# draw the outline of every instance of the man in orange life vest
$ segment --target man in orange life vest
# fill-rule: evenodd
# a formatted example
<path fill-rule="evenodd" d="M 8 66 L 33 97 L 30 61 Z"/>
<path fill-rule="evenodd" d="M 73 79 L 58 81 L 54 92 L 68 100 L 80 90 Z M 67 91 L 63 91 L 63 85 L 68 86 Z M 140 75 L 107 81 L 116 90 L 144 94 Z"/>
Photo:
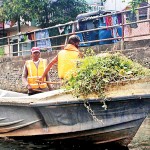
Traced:
<path fill-rule="evenodd" d="M 47 64 L 47 60 L 45 59 L 40 58 L 40 48 L 36 47 L 33 47 L 31 50 L 31 54 L 32 60 L 27 60 L 24 66 L 22 77 L 22 81 L 25 86 L 27 87 L 28 91 L 28 95 L 31 95 L 39 93 L 46 91 L 51 90 L 51 86 L 50 84 L 42 83 L 38 83 L 36 80 L 41 77 L 44 72 L 44 71 L 46 68 Z M 46 76 L 43 80 L 46 81 L 44 80 L 49 80 L 49 76 L 47 73 Z"/>
<path fill-rule="evenodd" d="M 69 38 L 68 43 L 64 49 L 65 50 L 61 50 L 56 57 L 54 57 L 50 63 L 48 65 L 41 78 L 39 79 L 42 81 L 43 81 L 45 76 L 53 65 L 58 62 L 58 74 L 59 78 L 63 79 L 67 79 L 67 75 L 71 69 L 72 70 L 74 67 L 75 69 L 77 64 L 76 60 L 80 57 L 82 57 L 82 53 L 78 50 L 80 39 L 77 35 L 71 35 Z"/>

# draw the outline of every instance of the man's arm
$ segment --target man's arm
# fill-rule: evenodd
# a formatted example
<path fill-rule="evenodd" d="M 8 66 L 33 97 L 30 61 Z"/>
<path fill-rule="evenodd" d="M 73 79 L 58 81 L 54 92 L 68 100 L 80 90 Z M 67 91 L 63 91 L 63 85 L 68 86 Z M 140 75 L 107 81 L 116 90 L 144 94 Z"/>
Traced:
<path fill-rule="evenodd" d="M 24 86 L 28 89 L 32 89 L 27 80 L 28 72 L 26 65 L 24 65 L 22 76 L 22 82 Z"/>
<path fill-rule="evenodd" d="M 44 81 L 44 77 L 46 76 L 53 65 L 58 62 L 58 56 L 56 56 L 56 58 L 55 56 L 49 64 L 48 64 L 41 78 L 39 78 L 40 81 Z"/>
<path fill-rule="evenodd" d="M 28 72 L 25 64 L 23 68 L 22 78 L 22 82 L 25 87 L 27 87 L 28 84 L 27 77 Z"/>

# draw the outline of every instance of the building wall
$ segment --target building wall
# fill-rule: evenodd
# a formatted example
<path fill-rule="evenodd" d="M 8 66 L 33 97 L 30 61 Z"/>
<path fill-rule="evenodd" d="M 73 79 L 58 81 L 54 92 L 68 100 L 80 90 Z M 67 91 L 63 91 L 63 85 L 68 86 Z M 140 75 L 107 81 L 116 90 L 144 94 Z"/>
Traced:
<path fill-rule="evenodd" d="M 143 39 L 150 39 L 150 24 L 149 22 L 145 22 L 143 23 L 139 23 L 137 28 L 131 28 L 129 25 L 125 26 L 124 31 L 124 33 L 125 37 L 131 37 L 133 38 L 125 38 L 125 42 L 126 41 L 135 41 Z M 136 36 L 136 37 L 132 37 L 134 36 Z M 144 35 L 146 36 L 141 36 Z"/>
<path fill-rule="evenodd" d="M 124 10 L 126 7 L 127 6 L 129 5 L 129 2 L 133 1 L 131 0 L 123 0 L 125 1 L 121 0 L 106 0 L 105 4 L 104 5 L 105 10 L 109 10 L 120 11 Z M 150 3 L 150 0 L 148 0 L 148 3 Z"/>
<path fill-rule="evenodd" d="M 101 5 L 103 5 L 102 0 L 86 0 L 86 1 L 89 5 L 91 8 L 89 11 L 90 12 L 101 10 L 102 10 L 105 8 Z"/>
<path fill-rule="evenodd" d="M 150 39 L 150 24 L 147 20 L 147 22 L 134 23 L 131 25 L 125 25 L 124 28 L 124 36 L 127 37 L 133 37 L 131 38 L 125 38 L 125 41 L 135 41 L 143 39 Z M 137 12 L 135 16 L 135 20 L 132 16 L 132 19 L 131 17 L 128 13 L 124 14 L 124 22 L 125 24 L 132 23 L 132 22 L 145 20 L 150 18 L 150 9 L 148 8 L 143 8 L 145 9 L 141 9 L 138 11 Z M 144 2 L 142 3 L 141 3 L 139 7 L 143 7 L 148 5 L 146 4 L 148 3 Z M 125 10 L 131 9 L 127 7 Z"/>
<path fill-rule="evenodd" d="M 105 10 L 109 10 L 120 11 L 124 9 L 125 7 L 126 9 L 126 7 L 131 0 L 123 0 L 125 1 L 119 0 L 106 0 L 105 4 L 104 5 Z"/>
<path fill-rule="evenodd" d="M 21 32 L 23 33 L 30 32 L 37 29 L 41 29 L 37 27 L 24 25 L 25 26 L 21 26 Z M 7 33 L 7 36 L 17 35 L 18 34 L 17 27 L 12 27 L 14 28 L 6 29 Z"/>
<path fill-rule="evenodd" d="M 10 42 L 13 40 L 18 40 L 19 38 L 18 34 L 17 27 L 14 27 L 6 29 L 7 35 L 8 36 L 14 36 L 10 38 Z M 11 43 L 11 45 L 6 45 L 4 46 L 5 52 L 7 55 L 12 56 L 13 56 L 12 51 L 13 53 L 14 48 L 17 52 L 19 48 L 18 49 L 18 44 L 16 41 L 15 43 Z M 22 35 L 24 33 L 32 32 L 32 31 L 40 29 L 40 28 L 32 26 L 24 25 L 22 26 L 21 27 L 21 31 Z M 20 50 L 24 49 L 25 50 L 30 50 L 31 48 L 31 43 L 29 42 L 30 43 L 22 44 L 20 46 Z M 30 54 L 30 52 L 24 52 L 25 55 L 25 53 Z M 15 49 L 13 46 L 15 46 L 16 45 Z M 11 55 L 9 53 L 10 51 Z"/>
<path fill-rule="evenodd" d="M 100 3 L 102 1 L 100 0 L 84 0 L 89 4 Z"/>
<path fill-rule="evenodd" d="M 18 92 L 27 92 L 27 89 L 22 85 L 22 81 L 21 79 L 23 67 L 26 60 L 30 59 L 30 56 L 18 56 L 16 57 L 1 57 L 0 60 L 0 89 L 8 90 Z M 123 53 L 134 60 L 138 61 L 138 62 L 147 67 L 150 68 L 150 50 L 149 46 L 150 40 L 141 40 L 143 41 L 131 42 L 126 42 L 125 45 L 126 50 L 120 52 L 122 52 Z M 99 45 L 92 47 L 90 47 L 96 51 L 96 53 L 100 53 L 101 51 L 110 50 L 114 50 L 114 45 L 109 44 L 110 45 Z M 50 76 L 52 81 L 59 81 L 57 74 L 57 65 L 56 65 L 51 69 L 50 74 Z M 49 61 L 59 52 L 57 51 L 50 51 L 52 52 L 42 54 L 42 58 L 44 58 L 48 60 Z M 58 89 L 59 87 L 59 85 L 53 85 L 54 89 Z M 116 50 L 121 48 L 118 46 L 120 45 L 115 45 L 116 46 Z"/>

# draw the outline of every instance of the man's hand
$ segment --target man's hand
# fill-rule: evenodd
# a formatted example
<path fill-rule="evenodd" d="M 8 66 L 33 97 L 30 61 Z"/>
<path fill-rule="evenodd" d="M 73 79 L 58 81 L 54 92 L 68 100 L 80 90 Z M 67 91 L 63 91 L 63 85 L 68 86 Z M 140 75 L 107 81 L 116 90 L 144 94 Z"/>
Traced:
<path fill-rule="evenodd" d="M 43 82 L 44 82 L 44 77 L 42 77 L 44 76 L 40 77 L 36 80 Z"/>
<path fill-rule="evenodd" d="M 30 84 L 28 84 L 27 87 L 28 90 L 32 90 L 32 88 Z"/>

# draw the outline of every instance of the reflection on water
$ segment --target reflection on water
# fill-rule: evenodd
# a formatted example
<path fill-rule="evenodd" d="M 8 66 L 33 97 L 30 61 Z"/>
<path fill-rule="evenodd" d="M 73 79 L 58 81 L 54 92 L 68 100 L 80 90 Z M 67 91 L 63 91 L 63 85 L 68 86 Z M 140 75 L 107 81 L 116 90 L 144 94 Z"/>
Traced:
<path fill-rule="evenodd" d="M 60 142 L 56 144 L 57 143 L 53 143 L 37 141 L 28 142 L 22 141 L 11 141 L 5 140 L 7 141 L 2 140 L 1 142 L 0 140 L 0 150 L 24 150 L 22 149 L 29 150 L 42 150 L 40 149 L 49 150 L 84 150 L 82 149 L 91 150 L 130 150 L 126 147 L 119 147 L 111 144 L 103 145 L 90 145 L 87 143 L 69 143 L 71 142 L 64 143 Z"/>
<path fill-rule="evenodd" d="M 129 145 L 127 149 L 127 147 L 117 147 L 114 145 L 106 144 L 108 145 L 86 145 L 89 143 L 75 143 L 73 144 L 70 142 L 66 144 L 67 143 L 58 142 L 60 143 L 51 143 L 46 141 L 38 140 L 33 140 L 29 142 L 25 141 L 17 140 L 5 139 L 1 139 L 0 142 L 0 150 L 23 150 L 21 149 L 30 150 L 42 150 L 40 149 L 49 150 L 81 150 L 85 149 L 90 150 L 150 150 L 150 115 L 148 118 L 147 117 L 138 131 L 136 135 L 132 141 Z"/>

